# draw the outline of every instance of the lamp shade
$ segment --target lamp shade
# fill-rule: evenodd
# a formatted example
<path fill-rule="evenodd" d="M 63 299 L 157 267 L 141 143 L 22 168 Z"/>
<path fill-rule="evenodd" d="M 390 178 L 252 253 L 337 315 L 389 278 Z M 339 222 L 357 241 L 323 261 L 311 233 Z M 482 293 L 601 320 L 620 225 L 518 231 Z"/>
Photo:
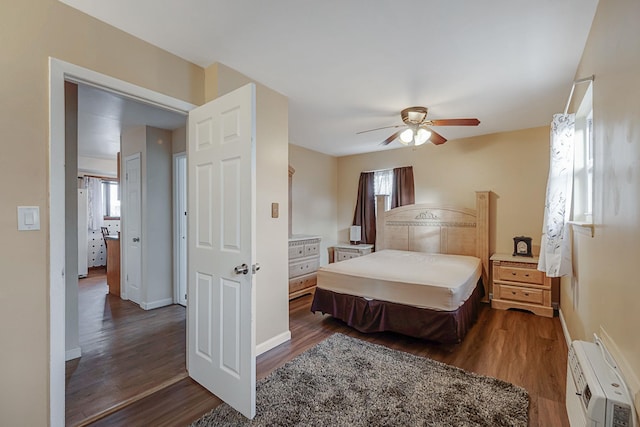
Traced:
<path fill-rule="evenodd" d="M 354 225 L 350 227 L 350 241 L 353 242 L 360 242 L 361 238 L 361 226 L 355 225 Z"/>
<path fill-rule="evenodd" d="M 406 145 L 411 142 L 414 137 L 414 135 L 413 130 L 409 128 L 409 129 L 404 130 L 400 135 L 400 141 L 405 145 Z"/>
<path fill-rule="evenodd" d="M 431 132 L 423 128 L 420 128 L 417 132 L 414 139 L 414 144 L 417 146 L 424 144 L 431 136 Z"/>

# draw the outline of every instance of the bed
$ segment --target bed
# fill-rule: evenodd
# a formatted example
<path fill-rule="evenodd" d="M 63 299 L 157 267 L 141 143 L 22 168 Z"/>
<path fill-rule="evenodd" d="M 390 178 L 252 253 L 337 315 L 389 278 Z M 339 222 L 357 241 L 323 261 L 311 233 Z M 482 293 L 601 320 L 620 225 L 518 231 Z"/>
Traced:
<path fill-rule="evenodd" d="M 479 306 L 487 297 L 489 253 L 489 191 L 476 192 L 476 210 L 471 209 L 418 204 L 405 206 L 377 214 L 377 230 L 376 253 L 320 267 L 318 271 L 317 286 L 311 308 L 313 312 L 329 314 L 361 332 L 377 332 L 390 331 L 441 343 L 459 343 L 477 319 Z M 378 200 L 378 206 L 384 206 L 383 200 Z"/>

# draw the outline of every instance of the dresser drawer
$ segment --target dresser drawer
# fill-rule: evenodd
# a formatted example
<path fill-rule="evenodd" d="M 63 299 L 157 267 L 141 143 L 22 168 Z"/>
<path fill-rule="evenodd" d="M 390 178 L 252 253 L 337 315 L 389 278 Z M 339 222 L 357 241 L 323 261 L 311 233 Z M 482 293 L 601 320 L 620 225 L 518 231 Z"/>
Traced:
<path fill-rule="evenodd" d="M 289 259 L 301 258 L 301 257 L 305 256 L 305 245 L 295 242 L 297 243 L 290 243 L 289 246 Z"/>
<path fill-rule="evenodd" d="M 501 285 L 494 285 L 498 287 L 498 299 L 518 301 L 537 304 L 544 304 L 544 291 L 539 289 L 535 289 L 499 284 Z"/>
<path fill-rule="evenodd" d="M 309 275 L 292 279 L 289 280 L 289 293 L 297 292 L 297 291 L 311 287 L 315 286 L 317 282 L 316 274 Z"/>
<path fill-rule="evenodd" d="M 314 272 L 318 269 L 319 263 L 319 259 L 313 259 L 297 262 L 292 262 L 289 267 L 289 277 L 291 278 L 300 276 Z"/>
<path fill-rule="evenodd" d="M 512 281 L 536 284 L 542 285 L 544 282 L 544 272 L 529 268 L 513 267 L 506 265 L 501 265 L 496 269 L 498 274 L 497 280 Z"/>
<path fill-rule="evenodd" d="M 315 255 L 319 254 L 319 243 L 309 243 L 304 245 L 304 250 L 305 256 L 308 256 Z"/>

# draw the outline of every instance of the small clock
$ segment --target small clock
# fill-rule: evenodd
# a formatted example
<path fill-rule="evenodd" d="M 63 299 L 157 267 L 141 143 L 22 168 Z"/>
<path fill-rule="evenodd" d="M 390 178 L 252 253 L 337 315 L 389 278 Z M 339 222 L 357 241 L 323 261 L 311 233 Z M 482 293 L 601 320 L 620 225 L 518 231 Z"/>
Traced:
<path fill-rule="evenodd" d="M 532 237 L 518 236 L 513 238 L 514 242 L 514 249 L 513 256 L 518 256 L 533 257 L 531 249 L 532 247 Z"/>

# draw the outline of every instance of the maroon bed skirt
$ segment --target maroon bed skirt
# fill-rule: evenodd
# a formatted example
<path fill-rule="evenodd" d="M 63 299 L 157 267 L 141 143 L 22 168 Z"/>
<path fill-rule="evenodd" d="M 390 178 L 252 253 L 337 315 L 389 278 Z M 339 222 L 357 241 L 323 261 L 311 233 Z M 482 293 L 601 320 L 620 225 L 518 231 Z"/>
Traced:
<path fill-rule="evenodd" d="M 460 343 L 477 318 L 479 309 L 485 291 L 480 280 L 474 291 L 467 301 L 455 311 L 441 311 L 419 308 L 395 303 L 375 300 L 368 300 L 362 297 L 338 293 L 318 288 L 316 289 L 311 308 L 312 313 L 319 311 L 325 314 L 329 314 L 361 332 L 365 333 L 390 331 L 422 339 L 443 343 Z"/>

